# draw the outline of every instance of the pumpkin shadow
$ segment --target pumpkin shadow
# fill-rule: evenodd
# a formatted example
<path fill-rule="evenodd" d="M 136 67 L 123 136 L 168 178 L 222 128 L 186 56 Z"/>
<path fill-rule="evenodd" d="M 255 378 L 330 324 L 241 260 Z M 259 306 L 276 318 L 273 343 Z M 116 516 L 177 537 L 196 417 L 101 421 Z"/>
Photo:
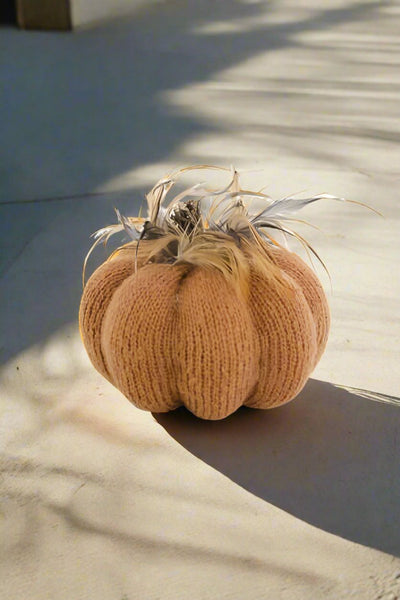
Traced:
<path fill-rule="evenodd" d="M 370 401 L 322 381 L 310 380 L 295 401 L 272 411 L 265 411 L 242 408 L 223 421 L 201 421 L 184 408 L 168 413 L 158 413 L 153 416 L 172 437 L 189 451 L 250 492 L 316 527 L 358 543 L 400 556 L 400 471 L 399 467 L 400 413 L 396 406 Z"/>

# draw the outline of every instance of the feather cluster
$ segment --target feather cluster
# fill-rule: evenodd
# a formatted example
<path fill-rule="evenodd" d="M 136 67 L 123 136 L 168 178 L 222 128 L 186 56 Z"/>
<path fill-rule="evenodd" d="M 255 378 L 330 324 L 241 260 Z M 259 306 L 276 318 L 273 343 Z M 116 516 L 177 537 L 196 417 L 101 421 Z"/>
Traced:
<path fill-rule="evenodd" d="M 234 282 L 242 291 L 246 291 L 250 265 L 284 284 L 283 280 L 268 251 L 269 247 L 280 245 L 276 235 L 278 231 L 285 237 L 295 237 L 303 246 L 309 255 L 314 255 L 326 269 L 325 265 L 310 244 L 289 226 L 293 222 L 301 222 L 293 216 L 296 211 L 319 200 L 330 199 L 349 202 L 354 202 L 326 194 L 305 198 L 288 197 L 276 200 L 260 191 L 241 189 L 238 172 L 233 168 L 229 169 L 207 165 L 199 165 L 184 168 L 170 174 L 156 183 L 146 197 L 148 208 L 147 217 L 126 217 L 116 209 L 118 223 L 100 229 L 93 234 L 95 241 L 85 259 L 83 277 L 89 256 L 97 245 L 108 240 L 114 234 L 125 232 L 129 237 L 135 250 L 136 267 L 139 253 L 141 265 L 151 262 L 175 264 L 185 264 L 217 269 L 227 278 Z M 230 171 L 231 175 L 229 184 L 221 190 L 209 190 L 200 182 L 168 200 L 168 194 L 181 176 L 189 171 L 202 169 Z M 253 200 L 257 200 L 258 210 L 250 210 Z"/>

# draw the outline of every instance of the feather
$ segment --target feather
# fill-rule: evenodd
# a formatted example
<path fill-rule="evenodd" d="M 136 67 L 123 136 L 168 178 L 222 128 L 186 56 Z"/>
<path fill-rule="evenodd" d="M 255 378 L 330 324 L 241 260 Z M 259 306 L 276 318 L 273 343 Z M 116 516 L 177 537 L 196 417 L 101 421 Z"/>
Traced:
<path fill-rule="evenodd" d="M 329 275 L 325 264 L 306 239 L 285 224 L 298 222 L 310 224 L 295 218 L 292 214 L 308 205 L 320 200 L 333 200 L 365 206 L 376 213 L 376 210 L 359 202 L 325 194 L 305 198 L 287 197 L 276 201 L 266 194 L 241 188 L 239 173 L 234 167 L 228 168 L 209 165 L 194 165 L 176 170 L 158 181 L 146 196 L 148 208 L 147 219 L 141 217 L 126 217 L 116 209 L 118 223 L 100 229 L 93 234 L 95 240 L 84 260 L 83 273 L 83 284 L 88 259 L 100 242 L 106 244 L 111 236 L 125 231 L 132 241 L 135 254 L 135 269 L 140 255 L 140 265 L 151 262 L 183 263 L 217 269 L 230 280 L 245 294 L 249 267 L 248 262 L 276 282 L 284 283 L 267 247 L 281 246 L 274 233 L 278 231 L 286 242 L 286 237 L 296 239 L 305 249 L 309 257 L 315 256 Z M 185 189 L 168 201 L 168 194 L 182 175 L 195 170 L 213 170 L 231 173 L 230 181 L 223 188 L 215 190 L 208 189 L 204 183 L 199 183 Z M 256 211 L 249 210 L 254 199 L 265 203 L 265 207 Z"/>
<path fill-rule="evenodd" d="M 285 290 L 287 293 L 291 287 L 288 280 L 283 276 L 282 271 L 275 263 L 271 255 L 270 244 L 264 242 L 256 230 L 250 229 L 250 238 L 246 235 L 239 235 L 240 241 L 240 247 L 247 259 L 251 268 L 260 273 L 264 278 L 268 280 L 270 284 Z"/>
<path fill-rule="evenodd" d="M 219 271 L 225 278 L 229 282 L 233 284 L 244 297 L 248 296 L 249 266 L 245 256 L 231 236 L 223 233 L 205 232 L 201 232 L 196 235 L 190 240 L 190 236 L 184 235 L 179 237 L 179 241 L 177 259 L 177 264 L 187 264 L 195 266 L 200 266 L 207 269 L 213 269 Z"/>
<path fill-rule="evenodd" d="M 174 184 L 174 180 L 170 178 L 166 178 L 159 181 L 146 196 L 147 201 L 148 205 L 148 220 L 152 222 L 156 222 L 161 205 L 165 198 L 168 192 Z"/>
<path fill-rule="evenodd" d="M 128 235 L 132 240 L 137 240 L 140 235 L 136 228 L 131 226 L 136 222 L 140 222 L 142 220 L 138 218 L 128 218 L 123 215 L 115 208 L 115 211 L 117 215 L 118 220 L 120 224 Z"/>
<path fill-rule="evenodd" d="M 381 214 L 379 212 L 365 204 L 355 201 L 327 194 L 321 194 L 313 197 L 303 198 L 287 197 L 283 199 L 273 201 L 262 211 L 253 217 L 253 223 L 256 223 L 259 218 L 266 218 L 271 219 L 282 218 L 286 218 L 294 212 L 296 212 L 301 209 L 310 204 L 320 200 L 332 200 L 336 201 L 356 204 L 367 208 L 378 214 Z"/>
<path fill-rule="evenodd" d="M 98 230 L 91 235 L 96 241 L 93 243 L 85 257 L 83 265 L 82 276 L 82 282 L 84 288 L 85 286 L 85 277 L 87 264 L 89 258 L 97 246 L 103 241 L 105 246 L 110 237 L 115 234 L 123 230 L 123 226 L 119 224 L 117 225 L 111 225 L 104 228 Z"/>

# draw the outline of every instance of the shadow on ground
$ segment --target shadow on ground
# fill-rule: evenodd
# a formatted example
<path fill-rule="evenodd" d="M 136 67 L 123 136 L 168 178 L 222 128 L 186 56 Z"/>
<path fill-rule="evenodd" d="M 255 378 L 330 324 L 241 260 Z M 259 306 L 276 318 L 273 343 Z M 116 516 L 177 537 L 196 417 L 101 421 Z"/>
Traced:
<path fill-rule="evenodd" d="M 393 406 L 369 401 L 322 381 L 310 380 L 301 394 L 295 401 L 272 411 L 265 411 L 243 408 L 223 421 L 202 421 L 183 408 L 170 413 L 153 415 L 172 437 L 189 451 L 252 493 L 314 526 L 358 543 L 400 556 L 399 507 L 400 503 L 399 456 L 399 409 Z"/>
<path fill-rule="evenodd" d="M 171 114 L 161 98 L 164 92 L 208 80 L 216 73 L 260 53 L 285 48 L 301 48 L 303 43 L 297 35 L 315 31 L 326 32 L 339 24 L 373 19 L 374 14 L 385 6 L 386 2 L 359 1 L 346 6 L 312 11 L 296 21 L 268 23 L 268 11 L 276 2 L 245 3 L 241 0 L 197 1 L 178 0 L 147 7 L 138 14 L 92 29 L 65 35 L 33 32 L 4 31 L 2 45 L 8 58 L 1 67 L 2 78 L 9 83 L 2 134 L 4 158 L 2 169 L 3 188 L 2 201 L 74 195 L 89 192 L 131 169 L 164 159 L 189 136 L 217 128 L 215 124 L 200 122 L 188 114 Z M 226 24 L 222 30 L 214 25 Z M 253 24 L 245 26 L 250 18 Z"/>

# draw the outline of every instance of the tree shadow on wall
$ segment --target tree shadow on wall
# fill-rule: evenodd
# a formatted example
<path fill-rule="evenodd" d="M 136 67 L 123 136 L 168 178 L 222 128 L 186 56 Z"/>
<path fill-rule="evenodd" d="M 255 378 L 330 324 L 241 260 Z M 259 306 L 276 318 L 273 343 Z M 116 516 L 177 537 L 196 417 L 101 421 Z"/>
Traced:
<path fill-rule="evenodd" d="M 295 401 L 272 411 L 255 410 L 243 408 L 223 421 L 201 421 L 183 407 L 170 413 L 154 415 L 156 419 L 172 437 L 193 454 L 250 492 L 316 527 L 358 543 L 400 556 L 400 471 L 399 467 L 400 411 L 398 407 L 370 401 L 321 381 L 311 380 Z"/>

